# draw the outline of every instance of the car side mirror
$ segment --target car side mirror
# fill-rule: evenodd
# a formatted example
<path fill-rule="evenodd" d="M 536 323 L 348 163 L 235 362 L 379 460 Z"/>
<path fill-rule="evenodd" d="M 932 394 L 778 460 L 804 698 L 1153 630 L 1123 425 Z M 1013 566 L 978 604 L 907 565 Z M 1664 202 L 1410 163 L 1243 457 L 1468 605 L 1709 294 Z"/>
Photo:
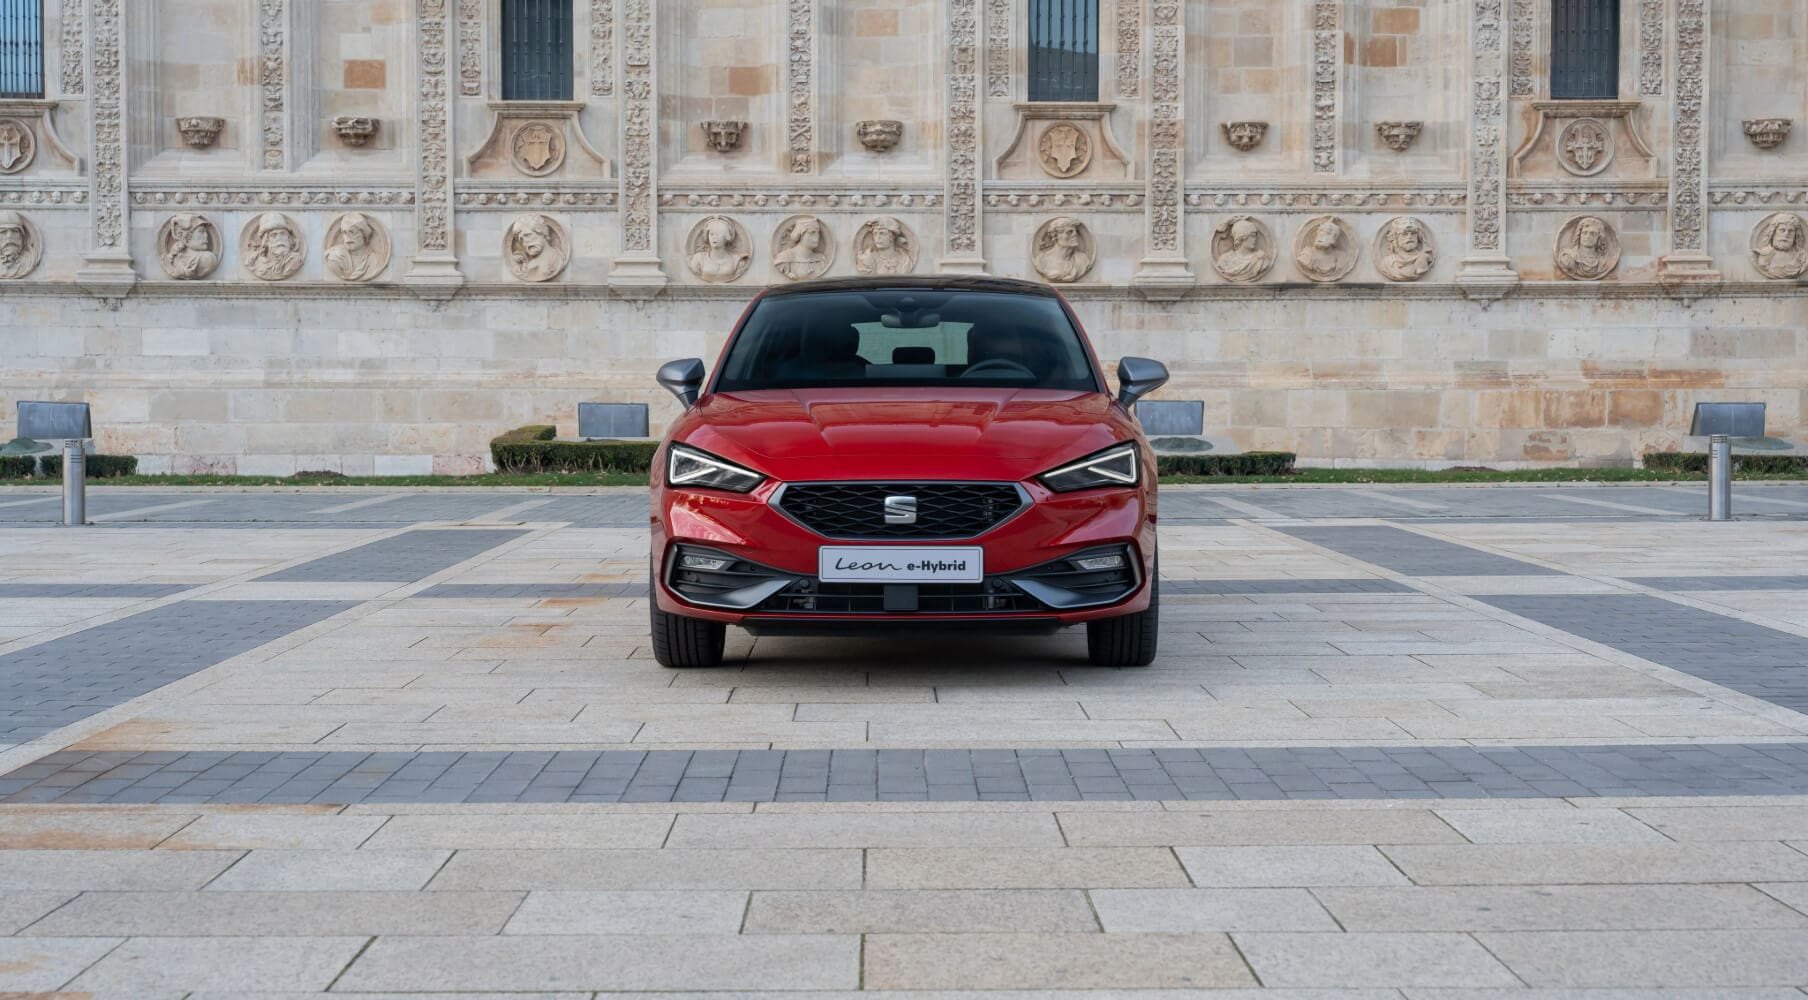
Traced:
<path fill-rule="evenodd" d="M 657 370 L 656 378 L 659 384 L 674 395 L 687 410 L 695 404 L 705 379 L 705 366 L 699 358 L 689 358 L 666 363 Z"/>
<path fill-rule="evenodd" d="M 1164 385 L 1169 379 L 1169 372 L 1163 364 L 1152 359 L 1137 357 L 1125 357 L 1120 360 L 1117 372 L 1120 385 L 1119 400 L 1127 407 L 1133 406 L 1139 399 Z"/>

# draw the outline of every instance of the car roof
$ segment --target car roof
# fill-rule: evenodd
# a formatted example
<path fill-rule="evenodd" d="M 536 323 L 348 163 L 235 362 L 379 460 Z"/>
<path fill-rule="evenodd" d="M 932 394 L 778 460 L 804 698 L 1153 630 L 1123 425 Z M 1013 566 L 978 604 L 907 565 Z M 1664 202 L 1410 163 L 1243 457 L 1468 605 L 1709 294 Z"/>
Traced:
<path fill-rule="evenodd" d="M 1015 293 L 1050 298 L 1057 298 L 1057 292 L 1050 286 L 1035 282 L 1016 279 L 981 276 L 956 275 L 851 277 L 812 280 L 768 288 L 763 292 L 764 297 L 788 296 L 821 292 L 882 289 L 925 289 Z"/>

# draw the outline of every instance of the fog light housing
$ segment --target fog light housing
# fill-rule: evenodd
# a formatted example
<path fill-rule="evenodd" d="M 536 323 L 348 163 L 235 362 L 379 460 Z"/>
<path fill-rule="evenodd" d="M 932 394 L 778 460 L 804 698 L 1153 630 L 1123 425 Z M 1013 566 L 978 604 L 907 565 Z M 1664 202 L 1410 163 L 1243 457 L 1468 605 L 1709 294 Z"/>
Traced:
<path fill-rule="evenodd" d="M 1124 568 L 1126 562 L 1123 553 L 1108 553 L 1076 557 L 1070 560 L 1074 565 L 1083 570 L 1090 571 L 1104 571 Z"/>
<path fill-rule="evenodd" d="M 726 569 L 736 561 L 731 557 L 692 552 L 686 552 L 680 556 L 679 564 L 682 568 L 707 571 L 720 571 Z"/>

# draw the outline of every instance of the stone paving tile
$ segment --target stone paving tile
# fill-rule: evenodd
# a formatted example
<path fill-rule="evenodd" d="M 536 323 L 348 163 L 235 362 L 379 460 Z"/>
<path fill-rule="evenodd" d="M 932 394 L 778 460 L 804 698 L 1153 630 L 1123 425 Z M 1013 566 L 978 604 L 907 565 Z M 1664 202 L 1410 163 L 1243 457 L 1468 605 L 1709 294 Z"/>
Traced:
<path fill-rule="evenodd" d="M 160 845 L 164 849 L 235 849 L 248 850 L 262 848 L 312 849 L 354 849 L 365 843 L 384 823 L 381 818 L 334 815 L 272 815 L 212 813 L 198 817 Z"/>
<path fill-rule="evenodd" d="M 71 899 L 76 894 L 68 892 L 16 892 L 0 890 L 0 936 L 15 934 Z"/>
<path fill-rule="evenodd" d="M 40 938 L 34 939 L 0 938 L 0 992 L 1 997 L 55 990 L 121 944 L 118 938 L 77 937 L 73 938 Z"/>
<path fill-rule="evenodd" d="M 1271 846 L 1181 847 L 1174 851 L 1194 885 L 1205 887 L 1280 888 L 1294 887 L 1404 885 L 1409 879 L 1374 846 Z"/>
<path fill-rule="evenodd" d="M 8 891 L 88 891 L 95 890 L 178 891 L 199 889 L 241 858 L 242 852 L 229 851 L 181 852 L 86 850 L 0 850 L 0 884 Z"/>
<path fill-rule="evenodd" d="M 735 850 L 644 850 L 458 850 L 433 879 L 430 890 L 756 890 L 848 890 L 862 887 L 862 851 L 851 849 Z"/>
<path fill-rule="evenodd" d="M 1661 590 L 1681 592 L 1708 591 L 1747 591 L 1808 590 L 1808 575 L 1784 575 L 1780 576 L 1718 576 L 1626 577 L 1628 582 Z"/>
<path fill-rule="evenodd" d="M 520 530 L 481 529 L 416 529 L 258 577 L 258 582 L 386 582 L 405 583 L 426 578 L 528 533 Z"/>
<path fill-rule="evenodd" d="M 883 848 L 866 851 L 865 887 L 872 889 L 1018 889 L 1187 887 L 1190 883 L 1172 851 L 1158 848 Z"/>
<path fill-rule="evenodd" d="M 793 815 L 771 814 L 743 815 L 686 814 L 678 817 L 665 844 L 672 847 L 711 848 L 793 847 L 854 847 L 877 848 L 904 847 L 1061 847 L 1064 843 L 1062 830 L 1052 815 L 1018 814 L 995 815 L 982 812 L 917 815 Z M 832 769 L 829 775 L 832 790 L 836 774 Z"/>
<path fill-rule="evenodd" d="M 300 850 L 262 849 L 253 851 L 207 886 L 209 892 L 251 891 L 410 890 L 423 888 L 445 864 L 451 852 L 422 850 Z"/>
<path fill-rule="evenodd" d="M 194 815 L 162 814 L 94 813 L 60 809 L 39 813 L 8 811 L 0 814 L 0 850 L 40 849 L 54 850 L 150 849 L 163 843 L 197 819 Z"/>
<path fill-rule="evenodd" d="M 1088 905 L 1086 894 L 1078 890 L 1024 890 L 964 889 L 960 890 L 869 890 L 857 892 L 754 892 L 746 914 L 745 933 L 1023 933 L 1046 932 L 1086 933 L 1099 931 L 1099 922 Z"/>
<path fill-rule="evenodd" d="M 218 989 L 246 991 L 324 989 L 369 940 L 362 937 L 261 937 L 137 938 L 124 942 L 68 985 L 73 991 L 189 989 Z"/>
<path fill-rule="evenodd" d="M 1777 843 L 1730 843 L 1710 845 L 1602 845 L 1598 844 L 1445 846 L 1441 845 L 1383 846 L 1387 858 L 1414 882 L 1423 885 L 1502 885 L 1560 883 L 1631 884 L 1783 881 L 1808 880 L 1808 855 Z"/>
<path fill-rule="evenodd" d="M 1798 806 L 1772 806 L 1745 808 L 1702 807 L 1687 809 L 1657 807 L 1628 810 L 1629 815 L 1672 840 L 1714 842 L 1749 840 L 1808 840 L 1808 802 Z"/>
<path fill-rule="evenodd" d="M 419 935 L 499 933 L 523 899 L 522 892 L 427 893 L 360 889 L 355 891 L 235 892 L 86 892 L 24 932 L 29 936 L 74 937 L 110 936 L 125 937 L 269 937 L 412 934 Z"/>
<path fill-rule="evenodd" d="M 527 935 L 694 934 L 738 934 L 748 907 L 748 893 L 740 891 L 536 891 L 529 893 L 507 921 L 504 933 Z M 826 928 L 818 933 L 854 933 L 844 928 Z"/>
<path fill-rule="evenodd" d="M 1710 988 L 1564 989 L 1465 989 L 1409 988 L 1401 992 L 1404 1000 L 1795 1000 L 1808 994 L 1790 987 L 1746 988 L 1714 987 Z"/>
<path fill-rule="evenodd" d="M 1808 930 L 1748 930 L 1628 931 L 1578 932 L 1565 931 L 1491 932 L 1476 935 L 1483 944 L 1529 985 L 1552 987 L 1784 986 L 1808 983 Z"/>
<path fill-rule="evenodd" d="M 865 939 L 863 986 L 868 989 L 979 989 L 1036 988 L 1059 989 L 1194 989 L 1254 985 L 1256 981 L 1226 935 L 1219 934 L 871 934 Z"/>
<path fill-rule="evenodd" d="M 599 848 L 658 848 L 664 844 L 672 827 L 672 817 L 656 815 L 540 816 L 528 825 L 511 816 L 394 816 L 364 846 L 368 848 L 495 848 L 508 849 Z"/>
<path fill-rule="evenodd" d="M 1380 931 L 1413 932 L 1509 930 L 1624 930 L 1778 928 L 1808 928 L 1808 917 L 1746 885 L 1516 885 L 1500 886 L 1321 888 L 1312 893 L 1344 929 L 1353 932 Z"/>
<path fill-rule="evenodd" d="M 1194 812 L 1158 815 L 1058 812 L 1062 830 L 1070 846 L 1153 846 L 1391 844 L 1418 843 L 1463 843 L 1465 838 L 1429 810 L 1344 810 L 1320 813 L 1303 810 L 1264 812 Z"/>
<path fill-rule="evenodd" d="M 1555 574 L 1556 570 L 1398 528 L 1383 526 L 1288 526 L 1275 529 L 1305 541 L 1406 575 L 1431 577 L 1506 576 L 1530 576 Z"/>
<path fill-rule="evenodd" d="M 0 600 L 19 599 L 64 599 L 109 598 L 153 599 L 169 596 L 191 589 L 201 584 L 113 583 L 56 583 L 17 582 L 13 583 L 0 583 Z"/>
<path fill-rule="evenodd" d="M 1283 987 L 1422 986 L 1509 987 L 1521 985 L 1519 978 L 1473 939 L 1465 935 L 1449 933 L 1406 934 L 1384 933 L 1336 934 L 1240 933 L 1233 935 L 1237 945 L 1265 986 Z"/>
<path fill-rule="evenodd" d="M 1505 811 L 1476 809 L 1439 808 L 1434 813 L 1463 837 L 1474 843 L 1630 843 L 1662 844 L 1671 842 L 1663 833 L 1625 813 L 1604 810 L 1567 808 Z M 1375 838 L 1371 842 L 1402 843 L 1397 839 Z"/>
<path fill-rule="evenodd" d="M 1207 888 L 1142 890 L 1096 889 L 1088 893 L 1104 930 L 1109 933 L 1132 932 L 1193 933 L 1247 931 L 1312 931 L 1333 932 L 1343 929 L 1308 891 L 1301 889 L 1257 889 Z"/>

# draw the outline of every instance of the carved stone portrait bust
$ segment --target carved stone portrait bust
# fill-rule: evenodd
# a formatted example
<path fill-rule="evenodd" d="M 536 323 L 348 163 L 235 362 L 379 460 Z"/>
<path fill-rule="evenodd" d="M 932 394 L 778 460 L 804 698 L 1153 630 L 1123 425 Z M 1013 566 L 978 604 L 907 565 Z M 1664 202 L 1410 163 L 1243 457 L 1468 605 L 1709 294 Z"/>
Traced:
<path fill-rule="evenodd" d="M 1350 226 L 1341 219 L 1330 216 L 1320 216 L 1309 220 L 1303 225 L 1295 239 L 1295 262 L 1300 272 L 1310 280 L 1325 283 L 1339 281 L 1354 268 L 1361 251 Z"/>
<path fill-rule="evenodd" d="M 1808 226 L 1800 215 L 1786 212 L 1774 214 L 1764 219 L 1755 228 L 1750 242 L 1755 268 L 1767 278 L 1789 280 L 1800 278 L 1808 273 Z"/>
<path fill-rule="evenodd" d="M 1096 248 L 1093 236 L 1085 224 L 1074 217 L 1056 217 L 1042 224 L 1035 232 L 1032 243 L 1032 262 L 1038 273 L 1048 281 L 1056 283 L 1066 283 L 1078 281 L 1090 272 L 1096 260 Z"/>
<path fill-rule="evenodd" d="M 354 282 L 370 280 L 380 275 L 388 265 L 391 253 L 390 239 L 381 223 L 363 212 L 350 212 L 333 217 L 326 232 L 325 262 L 327 271 L 341 280 Z"/>
<path fill-rule="evenodd" d="M 157 239 L 158 259 L 165 273 L 175 280 L 197 280 L 209 277 L 219 265 L 222 245 L 218 230 L 205 216 L 193 213 L 181 213 L 170 217 L 160 228 Z"/>
<path fill-rule="evenodd" d="M 1570 220 L 1559 232 L 1556 245 L 1555 264 L 1564 275 L 1577 280 L 1598 280 L 1605 277 L 1616 269 L 1620 256 L 1620 245 L 1617 234 L 1607 221 L 1595 216 L 1580 216 Z"/>
<path fill-rule="evenodd" d="M 570 255 L 569 242 L 565 232 L 558 222 L 544 214 L 522 215 L 513 220 L 504 235 L 503 258 L 510 272 L 520 281 L 536 283 L 549 281 L 558 276 L 568 264 Z"/>
<path fill-rule="evenodd" d="M 887 216 L 867 220 L 856 232 L 853 245 L 855 271 L 865 275 L 894 275 L 914 272 L 917 261 L 917 241 L 913 232 L 900 220 L 894 217 Z"/>
<path fill-rule="evenodd" d="M 260 280 L 275 281 L 288 279 L 301 269 L 305 247 L 299 227 L 293 219 L 281 213 L 267 212 L 256 216 L 243 228 L 240 248 L 242 265 L 247 272 Z"/>
<path fill-rule="evenodd" d="M 780 223 L 773 235 L 772 250 L 774 270 L 787 279 L 795 281 L 818 277 L 827 271 L 835 259 L 837 247 L 833 236 L 821 220 L 813 216 L 791 216 Z"/>
<path fill-rule="evenodd" d="M 1211 247 L 1212 264 L 1217 273 L 1228 281 L 1246 283 L 1258 281 L 1270 271 L 1278 255 L 1272 233 L 1260 220 L 1248 215 L 1236 215 L 1220 223 L 1214 231 Z"/>
<path fill-rule="evenodd" d="M 33 272 L 41 259 L 43 245 L 42 238 L 36 227 L 23 214 L 13 211 L 0 211 L 0 280 L 24 278 Z"/>
<path fill-rule="evenodd" d="M 715 215 L 701 220 L 692 228 L 685 245 L 689 269 L 698 278 L 707 282 L 729 282 L 741 278 L 749 268 L 752 256 L 751 241 L 747 231 L 736 221 L 725 216 Z"/>
<path fill-rule="evenodd" d="M 1382 227 L 1376 238 L 1376 267 L 1389 281 L 1410 282 L 1419 280 L 1432 271 L 1435 260 L 1435 248 L 1429 228 L 1418 218 L 1400 217 L 1391 220 Z"/>

